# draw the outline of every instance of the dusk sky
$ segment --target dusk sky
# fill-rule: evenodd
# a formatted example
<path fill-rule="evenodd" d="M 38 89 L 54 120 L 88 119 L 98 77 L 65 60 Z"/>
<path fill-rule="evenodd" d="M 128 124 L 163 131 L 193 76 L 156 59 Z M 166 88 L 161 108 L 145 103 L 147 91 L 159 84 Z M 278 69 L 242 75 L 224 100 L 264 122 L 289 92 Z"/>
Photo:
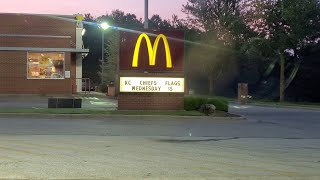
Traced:
<path fill-rule="evenodd" d="M 144 9 L 144 0 L 27 0 L 1 0 L 1 8 L 0 12 L 5 13 L 28 13 L 51 14 L 60 14 L 71 15 L 77 13 L 90 13 L 94 16 L 99 16 L 104 14 L 109 13 L 113 10 L 118 9 L 125 11 L 127 13 L 132 13 L 137 14 L 138 18 L 143 17 Z M 180 18 L 185 16 L 181 11 L 183 4 L 186 4 L 187 0 L 149 0 L 149 19 L 152 14 L 158 14 L 165 19 L 171 19 L 172 14 L 177 14 Z"/>

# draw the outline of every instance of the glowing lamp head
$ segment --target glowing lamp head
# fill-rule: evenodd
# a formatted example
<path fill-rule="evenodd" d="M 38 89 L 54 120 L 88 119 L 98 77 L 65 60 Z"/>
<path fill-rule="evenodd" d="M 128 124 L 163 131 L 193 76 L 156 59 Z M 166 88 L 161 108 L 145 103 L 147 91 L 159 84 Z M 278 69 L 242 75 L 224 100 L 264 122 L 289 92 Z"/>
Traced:
<path fill-rule="evenodd" d="M 83 37 L 85 35 L 86 31 L 86 29 L 82 29 L 82 33 L 81 33 Z"/>
<path fill-rule="evenodd" d="M 110 28 L 110 25 L 108 23 L 104 22 L 105 23 L 101 23 L 100 26 L 103 30 L 106 30 Z"/>

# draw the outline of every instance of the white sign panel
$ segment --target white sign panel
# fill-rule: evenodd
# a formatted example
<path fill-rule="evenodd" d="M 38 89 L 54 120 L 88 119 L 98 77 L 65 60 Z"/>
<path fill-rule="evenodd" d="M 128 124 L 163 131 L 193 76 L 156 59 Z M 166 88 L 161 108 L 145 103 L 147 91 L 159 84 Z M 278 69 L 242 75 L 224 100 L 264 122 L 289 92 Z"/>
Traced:
<path fill-rule="evenodd" d="M 70 78 L 70 71 L 65 71 L 65 78 Z"/>
<path fill-rule="evenodd" d="M 183 93 L 184 91 L 184 78 L 170 78 L 150 77 L 120 77 L 120 92 L 153 92 L 160 92 L 179 93 Z"/>

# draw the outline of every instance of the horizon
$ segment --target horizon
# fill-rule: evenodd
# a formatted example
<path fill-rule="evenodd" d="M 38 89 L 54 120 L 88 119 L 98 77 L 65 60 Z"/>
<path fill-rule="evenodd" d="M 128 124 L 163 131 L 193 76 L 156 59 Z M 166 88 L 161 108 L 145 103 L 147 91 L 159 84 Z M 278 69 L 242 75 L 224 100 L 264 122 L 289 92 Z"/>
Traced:
<path fill-rule="evenodd" d="M 68 1 L 62 0 L 48 1 L 44 2 L 43 0 L 30 0 L 22 6 L 16 5 L 21 3 L 21 0 L 12 0 L 1 3 L 3 7 L 1 13 L 11 13 L 34 14 L 48 14 L 67 15 L 71 15 L 79 13 L 84 15 L 85 14 L 90 13 L 94 18 L 111 13 L 113 11 L 118 9 L 127 13 L 135 14 L 137 17 L 139 19 L 144 17 L 144 0 L 140 0 L 136 2 L 129 0 L 118 0 L 117 3 L 107 3 L 113 0 L 93 0 L 89 3 L 85 0 L 73 0 Z M 153 15 L 158 14 L 163 19 L 172 19 L 172 15 L 175 14 L 180 18 L 185 18 L 186 16 L 182 11 L 182 5 L 186 4 L 187 0 L 163 0 L 166 1 L 170 1 L 170 8 L 167 8 L 165 3 L 162 1 L 149 0 L 149 19 Z M 87 4 L 85 6 L 82 4 Z"/>

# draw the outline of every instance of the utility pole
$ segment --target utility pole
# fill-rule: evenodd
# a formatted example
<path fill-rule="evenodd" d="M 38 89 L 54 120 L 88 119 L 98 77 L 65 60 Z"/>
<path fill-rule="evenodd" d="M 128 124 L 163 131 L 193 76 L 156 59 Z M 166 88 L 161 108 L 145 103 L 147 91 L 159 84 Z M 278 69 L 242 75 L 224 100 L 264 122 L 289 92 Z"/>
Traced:
<path fill-rule="evenodd" d="M 101 85 L 105 84 L 104 83 L 104 30 L 102 30 L 102 42 L 101 47 L 102 51 L 101 58 L 102 56 L 101 61 L 102 59 L 101 63 L 101 67 L 102 65 L 101 70 Z"/>
<path fill-rule="evenodd" d="M 282 29 L 280 40 L 281 40 L 281 44 L 279 53 L 280 57 L 280 102 L 283 102 L 285 99 L 285 88 L 286 90 L 285 83 L 285 65 L 284 48 L 283 44 L 284 42 L 285 31 L 283 26 L 285 25 L 283 24 L 281 24 L 281 31 Z M 284 7 L 283 0 L 281 0 L 281 19 L 282 23 L 284 23 L 284 19 L 283 15 Z"/>
<path fill-rule="evenodd" d="M 144 25 L 144 29 L 148 29 L 148 0 L 145 0 L 145 18 Z"/>

